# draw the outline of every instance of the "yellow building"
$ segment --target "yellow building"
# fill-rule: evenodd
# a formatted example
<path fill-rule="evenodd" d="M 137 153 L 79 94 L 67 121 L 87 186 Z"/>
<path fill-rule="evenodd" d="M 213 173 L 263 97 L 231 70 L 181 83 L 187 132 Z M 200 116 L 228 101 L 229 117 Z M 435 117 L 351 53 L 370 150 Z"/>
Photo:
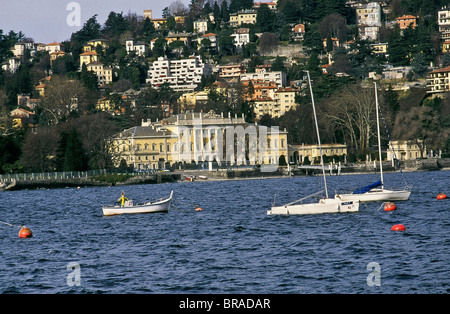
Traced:
<path fill-rule="evenodd" d="M 101 39 L 94 39 L 89 41 L 83 46 L 83 52 L 86 52 L 95 51 L 97 47 L 98 46 L 102 47 L 102 50 L 104 54 L 109 47 L 109 40 Z"/>
<path fill-rule="evenodd" d="M 413 160 L 419 158 L 423 158 L 426 154 L 426 148 L 423 144 L 423 140 L 397 140 L 389 142 L 389 148 L 387 152 L 387 160 L 393 160 L 394 158 L 400 160 Z"/>
<path fill-rule="evenodd" d="M 229 22 L 231 27 L 237 27 L 242 25 L 243 24 L 254 24 L 256 23 L 257 13 L 255 10 L 243 10 L 236 13 L 230 14 L 229 18 L 230 18 Z"/>
<path fill-rule="evenodd" d="M 318 144 L 304 144 L 300 145 L 289 145 L 289 162 L 296 164 L 302 164 L 306 157 L 312 163 L 320 163 L 320 149 Z M 347 146 L 344 144 L 322 144 L 322 154 L 329 157 L 336 156 L 343 156 L 347 155 Z"/>
<path fill-rule="evenodd" d="M 295 109 L 297 105 L 295 101 L 295 98 L 296 90 L 293 89 L 289 87 L 287 88 L 280 88 L 274 92 L 274 111 L 273 113 L 275 117 L 279 117 L 283 115 L 287 112 L 292 109 Z"/>
<path fill-rule="evenodd" d="M 210 91 L 214 91 L 216 93 L 220 95 L 226 96 L 227 92 L 226 86 L 220 82 L 217 81 L 209 87 L 204 89 L 205 90 L 184 93 L 178 98 L 177 102 L 181 109 L 181 112 L 191 111 L 195 110 L 197 104 L 203 102 L 207 102 L 209 99 L 209 95 Z"/>
<path fill-rule="evenodd" d="M 188 33 L 183 32 L 181 33 L 173 33 L 169 32 L 169 34 L 165 37 L 167 44 L 171 44 L 171 43 L 179 41 L 179 42 L 183 42 L 184 45 L 190 45 L 191 39 L 191 35 Z"/>
<path fill-rule="evenodd" d="M 59 57 L 62 57 L 66 55 L 66 53 L 62 51 L 57 51 L 50 54 L 50 62 L 52 66 L 53 62 L 54 61 Z"/>
<path fill-rule="evenodd" d="M 438 93 L 449 92 L 450 90 L 450 66 L 434 70 L 430 72 L 428 72 L 428 75 L 426 80 L 427 84 L 427 93 Z"/>
<path fill-rule="evenodd" d="M 81 54 L 80 55 L 80 70 L 82 67 L 83 63 L 87 65 L 93 62 L 98 62 L 99 60 L 99 54 L 95 51 L 89 51 Z"/>
<path fill-rule="evenodd" d="M 218 115 L 212 111 L 208 113 L 187 113 L 174 116 L 155 122 L 147 121 L 138 126 L 125 130 L 114 137 L 113 143 L 116 167 L 120 164 L 121 160 L 125 160 L 128 166 L 138 169 L 163 169 L 176 163 L 196 163 L 214 161 L 223 166 L 240 165 L 262 165 L 266 169 L 276 170 L 281 156 L 287 157 L 287 132 L 272 128 L 246 123 L 244 117 Z"/>
<path fill-rule="evenodd" d="M 153 21 L 154 27 L 157 31 L 158 30 L 162 29 L 166 24 L 167 23 L 167 19 L 165 18 L 154 18 L 156 19 L 151 19 L 152 23 Z"/>
<path fill-rule="evenodd" d="M 373 43 L 375 44 L 371 44 L 371 46 L 373 53 L 378 54 L 385 54 L 387 53 L 387 49 L 388 45 L 387 43 Z"/>
<path fill-rule="evenodd" d="M 100 62 L 92 62 L 88 64 L 87 65 L 87 70 L 95 73 L 98 79 L 98 84 L 100 85 L 104 85 L 108 84 L 112 82 L 112 69 L 109 67 L 104 66 L 104 64 Z"/>

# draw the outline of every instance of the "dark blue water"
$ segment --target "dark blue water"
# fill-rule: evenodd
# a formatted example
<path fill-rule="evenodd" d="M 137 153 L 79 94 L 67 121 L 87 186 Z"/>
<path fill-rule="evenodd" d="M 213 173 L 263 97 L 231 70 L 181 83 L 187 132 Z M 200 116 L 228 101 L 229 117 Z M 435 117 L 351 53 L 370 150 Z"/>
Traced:
<path fill-rule="evenodd" d="M 312 215 L 304 216 L 266 216 L 276 191 L 278 203 L 291 201 L 322 189 L 321 177 L 302 177 L 279 179 L 179 183 L 96 188 L 14 191 L 0 193 L 0 220 L 16 225 L 25 225 L 33 231 L 33 238 L 21 240 L 18 235 L 19 228 L 0 224 L 0 293 L 274 293 L 450 293 L 450 199 L 438 201 L 435 197 L 440 192 L 450 193 L 450 172 L 436 172 L 406 173 L 404 178 L 415 187 L 409 201 L 397 202 L 397 210 L 392 212 L 379 211 L 380 203 L 362 204 L 358 213 Z M 127 196 L 137 201 L 168 195 L 173 188 L 175 206 L 169 213 L 144 214 L 103 217 L 100 205 L 112 203 L 124 189 Z M 374 175 L 327 176 L 330 195 L 339 187 L 351 188 L 370 183 L 378 177 Z M 67 278 L 74 270 L 66 266 L 73 262 L 79 265 L 79 285 L 68 285 Z M 402 179 L 399 174 L 385 174 L 385 181 L 401 186 Z M 377 263 L 380 272 L 377 277 L 371 276 L 372 268 L 367 268 L 368 263 Z M 396 223 L 403 223 L 407 229 L 404 233 L 389 230 Z M 369 284 L 373 278 L 379 278 L 378 284 Z M 194 211 L 196 203 L 202 207 L 202 211 Z"/>

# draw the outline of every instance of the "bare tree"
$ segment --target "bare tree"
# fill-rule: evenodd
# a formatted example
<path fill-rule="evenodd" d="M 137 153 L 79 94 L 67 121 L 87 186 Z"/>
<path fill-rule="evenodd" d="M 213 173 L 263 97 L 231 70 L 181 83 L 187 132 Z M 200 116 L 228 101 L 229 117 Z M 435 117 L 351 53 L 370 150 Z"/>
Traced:
<path fill-rule="evenodd" d="M 397 139 L 414 141 L 420 149 L 421 155 L 422 158 L 426 147 L 436 149 L 441 148 L 445 146 L 445 141 L 449 135 L 449 129 L 442 128 L 442 124 L 440 123 L 438 115 L 434 114 L 432 108 L 425 106 L 421 106 L 419 107 L 413 107 L 407 111 L 403 111 L 398 113 L 395 120 L 395 125 L 393 133 L 393 137 Z"/>
<path fill-rule="evenodd" d="M 60 76 L 53 76 L 50 82 L 46 84 L 45 95 L 42 103 L 45 114 L 49 125 L 56 125 L 68 117 L 73 112 L 83 112 L 87 110 L 88 104 L 88 92 L 86 87 L 79 81 Z"/>
<path fill-rule="evenodd" d="M 270 53 L 277 49 L 278 45 L 279 45 L 279 41 L 278 37 L 274 34 L 273 33 L 265 32 L 260 36 L 259 41 L 259 46 L 261 53 Z"/>
<path fill-rule="evenodd" d="M 320 109 L 323 117 L 326 121 L 323 125 L 329 125 L 335 129 L 342 129 L 350 140 L 353 147 L 359 152 L 366 152 L 369 148 L 370 140 L 375 134 L 374 128 L 375 122 L 375 101 L 373 89 L 368 88 L 361 88 L 361 86 L 356 84 L 347 86 L 340 91 L 321 103 Z"/>
<path fill-rule="evenodd" d="M 177 1 L 173 1 L 169 6 L 169 9 L 173 16 L 174 15 L 187 15 L 188 11 L 188 8 L 179 0 L 175 0 Z M 202 5 L 199 7 L 200 11 L 203 5 L 201 3 L 198 5 Z M 195 2 L 192 3 L 194 3 L 194 7 L 193 8 L 197 9 L 197 6 L 195 6 Z"/>
<path fill-rule="evenodd" d="M 323 39 L 329 37 L 327 36 L 336 37 L 341 40 L 345 39 L 347 35 L 347 26 L 345 20 L 343 16 L 337 13 L 332 13 L 324 18 L 319 24 L 318 29 Z"/>

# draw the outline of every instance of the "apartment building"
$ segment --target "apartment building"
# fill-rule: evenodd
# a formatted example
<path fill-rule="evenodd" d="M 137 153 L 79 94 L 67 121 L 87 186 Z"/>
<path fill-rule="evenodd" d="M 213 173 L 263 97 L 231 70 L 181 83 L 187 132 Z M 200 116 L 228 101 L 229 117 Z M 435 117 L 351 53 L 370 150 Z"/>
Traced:
<path fill-rule="evenodd" d="M 283 115 L 291 109 L 295 109 L 297 105 L 295 101 L 295 95 L 297 91 L 294 89 L 289 87 L 287 88 L 278 88 L 273 84 L 267 84 L 269 85 L 254 83 L 254 93 L 251 100 L 254 106 L 253 105 L 256 120 L 260 120 L 262 116 L 267 114 L 273 118 L 277 118 Z"/>
<path fill-rule="evenodd" d="M 239 80 L 241 74 L 245 73 L 245 71 L 246 71 L 244 66 L 240 64 L 230 64 L 228 65 L 220 65 L 219 68 L 219 78 L 223 79 L 234 80 Z"/>
<path fill-rule="evenodd" d="M 449 92 L 450 90 L 450 66 L 434 70 L 428 73 L 427 80 L 426 78 L 427 84 L 427 93 L 438 93 Z"/>
<path fill-rule="evenodd" d="M 450 39 L 450 10 L 446 7 L 442 7 L 438 12 L 438 24 L 439 28 L 440 38 L 445 41 Z"/>
<path fill-rule="evenodd" d="M 281 71 L 272 71 L 268 72 L 264 71 L 259 71 L 261 72 L 245 73 L 241 74 L 240 77 L 241 81 L 244 82 L 249 80 L 256 81 L 275 82 L 278 88 L 279 87 L 285 87 L 287 83 L 286 77 L 286 73 L 285 73 Z"/>
<path fill-rule="evenodd" d="M 239 165 L 243 164 L 256 165 L 278 165 L 278 161 L 283 154 L 287 158 L 287 132 L 272 128 L 245 123 L 245 116 L 219 115 L 211 111 L 207 113 L 197 113 L 191 112 L 170 117 L 157 122 L 143 121 L 141 125 L 127 129 L 115 136 L 113 140 L 113 148 L 116 165 L 120 164 L 121 160 L 125 160 L 128 166 L 132 166 L 136 169 L 163 169 L 178 163 L 196 163 L 214 161 L 221 165 Z"/>
<path fill-rule="evenodd" d="M 199 56 L 194 56 L 186 59 L 174 60 L 170 60 L 164 57 L 159 57 L 150 67 L 148 71 L 148 77 L 146 81 L 148 83 L 153 87 L 157 88 L 163 84 L 168 83 L 170 87 L 176 91 L 194 91 L 200 83 L 202 77 L 211 74 L 211 69 L 208 64 L 204 64 Z"/>
<path fill-rule="evenodd" d="M 288 87 L 286 88 L 280 88 L 275 91 L 274 96 L 274 114 L 277 118 L 283 115 L 290 110 L 296 108 L 295 95 L 297 91 L 297 90 L 293 89 L 293 88 Z"/>
<path fill-rule="evenodd" d="M 378 37 L 379 29 L 381 25 L 381 7 L 379 3 L 375 2 L 371 2 L 356 8 L 356 13 L 359 37 L 364 40 L 376 40 Z"/>
<path fill-rule="evenodd" d="M 98 84 L 101 86 L 108 85 L 106 84 L 112 83 L 112 78 L 113 80 L 112 73 L 112 68 L 106 66 L 102 63 L 97 61 L 98 62 L 92 62 L 88 64 L 87 65 L 87 70 L 95 73 L 98 79 Z"/>

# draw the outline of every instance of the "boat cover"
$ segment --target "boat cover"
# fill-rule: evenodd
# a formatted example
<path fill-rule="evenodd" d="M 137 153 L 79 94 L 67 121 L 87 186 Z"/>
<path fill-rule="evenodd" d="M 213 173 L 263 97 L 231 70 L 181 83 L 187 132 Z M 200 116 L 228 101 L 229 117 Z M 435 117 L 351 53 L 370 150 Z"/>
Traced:
<path fill-rule="evenodd" d="M 372 189 L 374 188 L 382 185 L 381 181 L 380 180 L 354 191 L 353 194 L 363 194 L 368 192 Z"/>

